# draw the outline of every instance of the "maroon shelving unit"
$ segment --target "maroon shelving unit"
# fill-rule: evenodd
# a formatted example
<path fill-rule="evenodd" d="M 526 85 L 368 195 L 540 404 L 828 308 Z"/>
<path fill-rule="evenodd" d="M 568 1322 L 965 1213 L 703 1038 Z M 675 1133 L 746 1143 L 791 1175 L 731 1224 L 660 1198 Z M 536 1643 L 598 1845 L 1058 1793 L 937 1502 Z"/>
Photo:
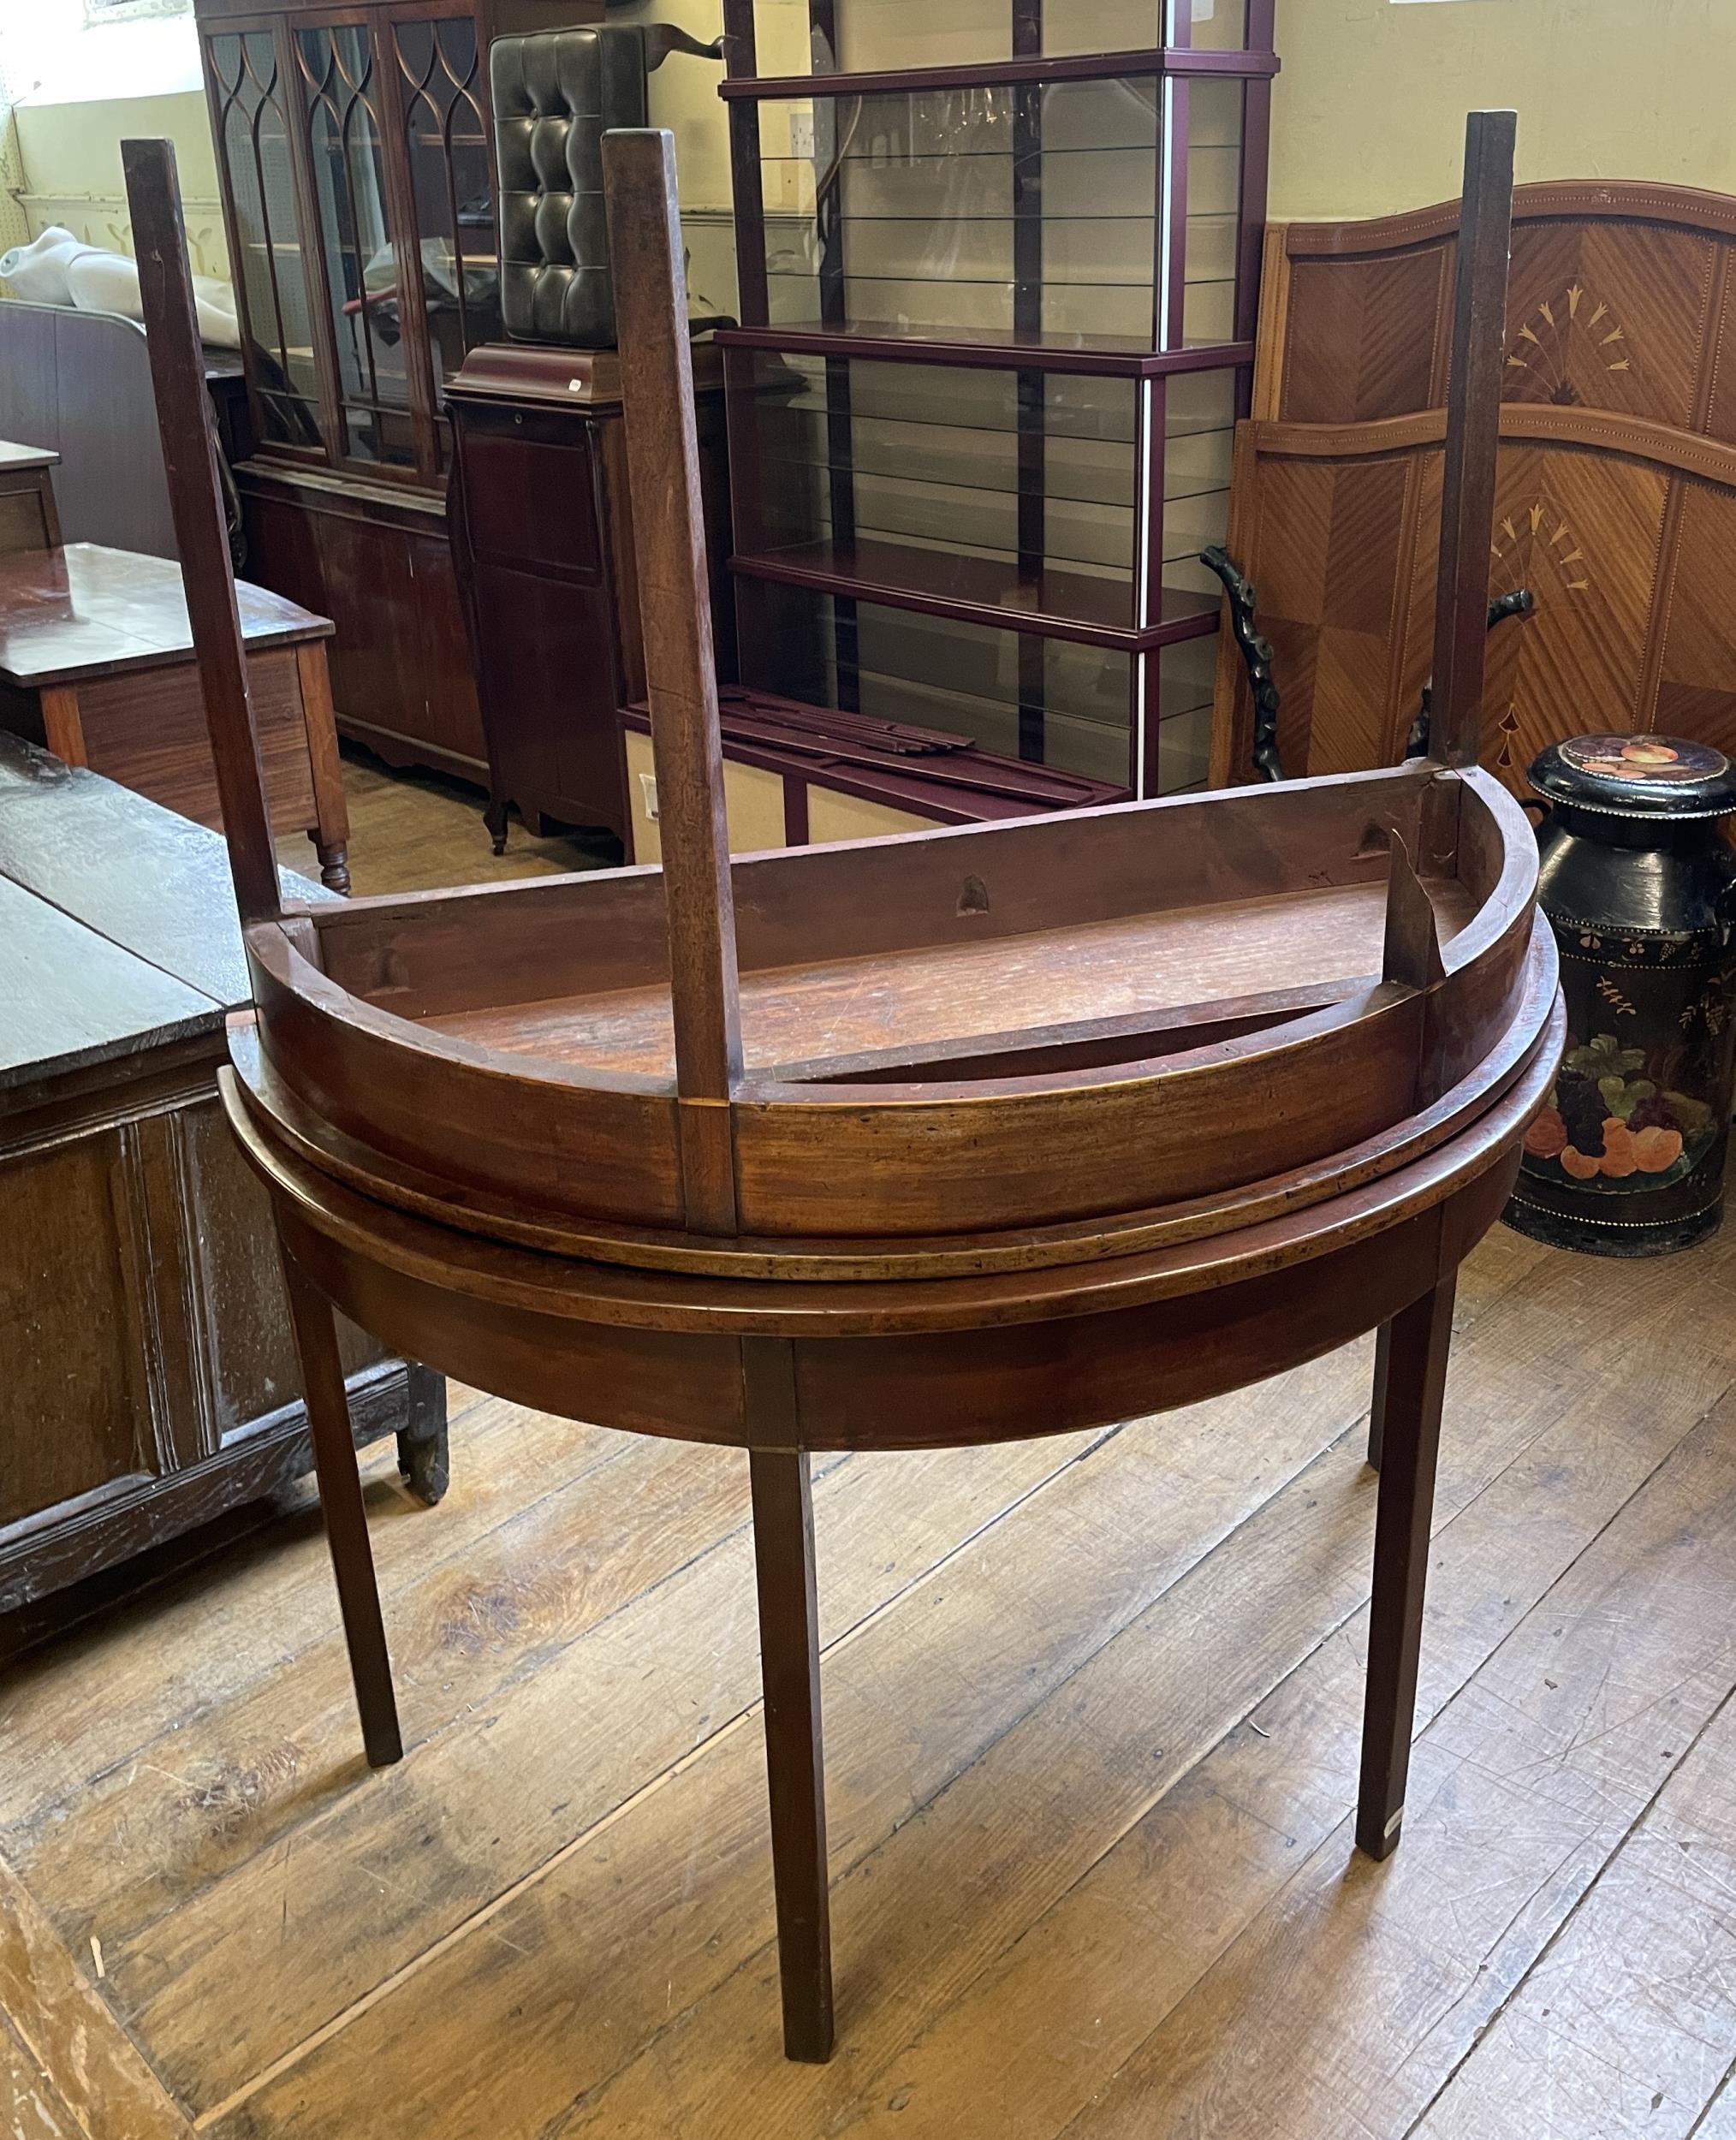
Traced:
<path fill-rule="evenodd" d="M 806 51 L 765 52 L 755 0 L 725 0 L 726 74 L 742 324 L 722 331 L 729 422 L 735 586 L 744 680 L 811 703 L 971 734 L 982 748 L 1154 794 L 1204 782 L 1219 594 L 1197 554 L 1224 532 L 1234 421 L 1248 408 L 1265 196 L 1275 0 L 1151 0 L 1119 10 L 1119 50 L 1077 50 L 1087 21 L 1082 0 L 1018 0 L 973 35 L 945 8 L 915 34 L 944 45 L 945 64 L 899 65 L 919 18 L 890 0 L 808 0 Z"/>

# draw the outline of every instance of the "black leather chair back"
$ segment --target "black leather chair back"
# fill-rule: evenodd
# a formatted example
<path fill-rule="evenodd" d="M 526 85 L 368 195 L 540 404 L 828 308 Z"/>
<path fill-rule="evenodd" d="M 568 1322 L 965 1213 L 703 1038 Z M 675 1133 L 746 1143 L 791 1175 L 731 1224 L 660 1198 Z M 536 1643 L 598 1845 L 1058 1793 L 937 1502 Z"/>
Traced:
<path fill-rule="evenodd" d="M 500 180 L 501 294 L 505 331 L 514 339 L 587 347 L 610 347 L 615 338 L 613 297 L 608 261 L 601 155 L 602 135 L 607 128 L 646 124 L 646 55 L 644 33 L 639 26 L 602 26 L 550 30 L 497 39 L 490 50 L 490 78 Z"/>

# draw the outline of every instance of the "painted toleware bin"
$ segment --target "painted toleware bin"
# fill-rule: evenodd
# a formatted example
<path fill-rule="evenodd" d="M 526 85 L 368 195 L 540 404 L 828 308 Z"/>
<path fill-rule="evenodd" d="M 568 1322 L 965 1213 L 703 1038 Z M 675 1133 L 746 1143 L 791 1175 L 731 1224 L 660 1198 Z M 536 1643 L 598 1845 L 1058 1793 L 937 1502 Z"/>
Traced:
<path fill-rule="evenodd" d="M 1736 859 L 1719 823 L 1736 810 L 1736 768 L 1716 749 L 1675 738 L 1597 735 L 1551 746 L 1530 767 L 1529 781 L 1547 805 L 1540 830 L 1539 899 L 1555 930 L 1570 1031 L 1567 1054 L 1549 1102 L 1531 1126 L 1507 1223 L 1537 1239 L 1596 1254 L 1631 1257 L 1665 1255 L 1705 1238 L 1721 1224 L 1736 1057 L 1736 965 L 1730 936 L 1736 917 Z"/>

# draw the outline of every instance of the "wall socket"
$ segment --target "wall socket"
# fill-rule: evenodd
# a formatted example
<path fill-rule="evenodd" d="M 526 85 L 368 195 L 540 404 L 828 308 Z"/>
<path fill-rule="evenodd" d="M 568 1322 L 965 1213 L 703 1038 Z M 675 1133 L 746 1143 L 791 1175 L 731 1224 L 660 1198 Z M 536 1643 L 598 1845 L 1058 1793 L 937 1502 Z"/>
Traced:
<path fill-rule="evenodd" d="M 794 159 L 812 161 L 815 152 L 814 120 L 812 110 L 791 112 L 788 120 L 790 153 Z"/>

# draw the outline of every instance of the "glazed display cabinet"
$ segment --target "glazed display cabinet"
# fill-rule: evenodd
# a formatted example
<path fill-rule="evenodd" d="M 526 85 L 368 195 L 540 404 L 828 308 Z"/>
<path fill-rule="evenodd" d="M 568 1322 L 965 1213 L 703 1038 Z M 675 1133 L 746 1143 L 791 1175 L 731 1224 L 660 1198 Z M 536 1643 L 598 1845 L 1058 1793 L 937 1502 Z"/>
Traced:
<path fill-rule="evenodd" d="M 494 158 L 485 116 L 487 43 L 504 32 L 601 16 L 602 0 L 401 0 L 393 4 L 238 6 L 234 0 L 197 0 L 205 78 L 241 313 L 254 449 L 237 469 L 253 577 L 336 622 L 331 665 L 339 727 L 395 763 L 424 763 L 486 783 L 486 758 L 466 633 L 447 539 L 444 488 L 450 453 L 443 388 L 470 348 L 500 337 Z"/>
<path fill-rule="evenodd" d="M 742 325 L 717 335 L 725 348 L 743 681 L 812 703 L 968 734 L 980 748 L 1152 794 L 1199 786 L 1205 777 L 1219 592 L 1198 553 L 1223 538 L 1235 420 L 1249 406 L 1265 187 L 1274 0 L 999 0 L 913 15 L 896 0 L 726 0 L 728 78 Z"/>

